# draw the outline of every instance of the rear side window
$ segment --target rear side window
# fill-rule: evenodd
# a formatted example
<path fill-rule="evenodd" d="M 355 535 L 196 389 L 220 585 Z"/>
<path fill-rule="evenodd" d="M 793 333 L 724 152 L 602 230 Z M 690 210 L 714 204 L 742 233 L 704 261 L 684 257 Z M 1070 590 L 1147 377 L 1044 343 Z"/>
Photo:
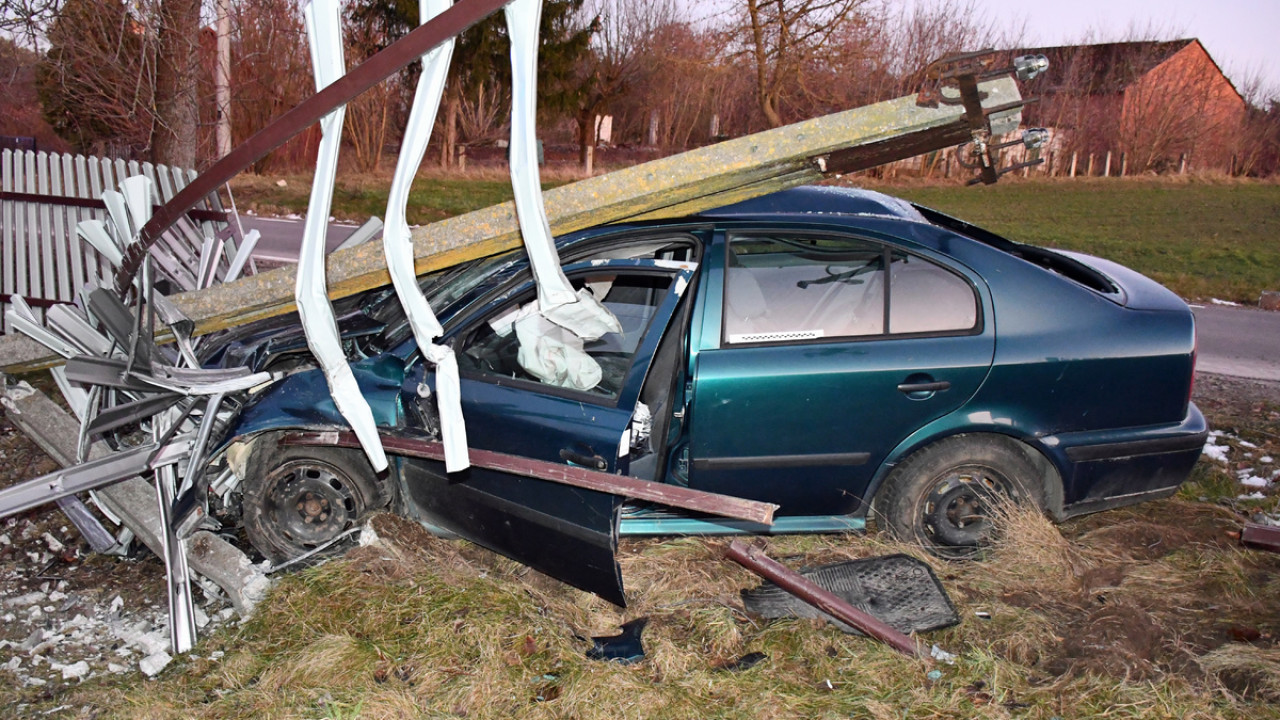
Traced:
<path fill-rule="evenodd" d="M 732 237 L 725 276 L 724 337 L 726 344 L 772 343 L 844 337 L 869 337 L 904 334 L 966 333 L 976 329 L 978 321 L 977 298 L 968 281 L 940 265 L 869 240 L 842 236 L 769 234 Z"/>

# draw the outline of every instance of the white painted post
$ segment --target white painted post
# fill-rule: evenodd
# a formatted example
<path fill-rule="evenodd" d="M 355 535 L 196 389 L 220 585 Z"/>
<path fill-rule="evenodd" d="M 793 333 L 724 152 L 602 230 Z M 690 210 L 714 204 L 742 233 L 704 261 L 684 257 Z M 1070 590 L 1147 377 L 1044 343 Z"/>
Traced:
<path fill-rule="evenodd" d="M 649 147 L 656 147 L 658 142 L 659 111 L 655 109 L 650 111 L 647 138 Z"/>
<path fill-rule="evenodd" d="M 1112 153 L 1109 149 L 1106 154 L 1104 167 L 1103 176 L 1108 177 L 1110 176 Z"/>
<path fill-rule="evenodd" d="M 1070 177 L 1075 179 L 1077 171 L 1078 151 L 1073 151 L 1071 156 L 1070 171 Z"/>

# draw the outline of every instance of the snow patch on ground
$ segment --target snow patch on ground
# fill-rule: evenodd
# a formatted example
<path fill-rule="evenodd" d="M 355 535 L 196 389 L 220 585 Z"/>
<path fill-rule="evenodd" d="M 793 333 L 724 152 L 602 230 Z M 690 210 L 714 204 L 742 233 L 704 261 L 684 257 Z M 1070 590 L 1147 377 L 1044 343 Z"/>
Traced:
<path fill-rule="evenodd" d="M 1223 306 L 1236 307 L 1240 307 L 1240 304 L 1235 302 L 1222 300 L 1215 298 L 1211 298 L 1210 303 L 1216 305 Z"/>
<path fill-rule="evenodd" d="M 1216 436 L 1212 432 L 1207 440 L 1202 452 L 1203 455 L 1216 462 L 1227 463 L 1228 459 L 1229 446 L 1221 445 L 1216 445 Z"/>

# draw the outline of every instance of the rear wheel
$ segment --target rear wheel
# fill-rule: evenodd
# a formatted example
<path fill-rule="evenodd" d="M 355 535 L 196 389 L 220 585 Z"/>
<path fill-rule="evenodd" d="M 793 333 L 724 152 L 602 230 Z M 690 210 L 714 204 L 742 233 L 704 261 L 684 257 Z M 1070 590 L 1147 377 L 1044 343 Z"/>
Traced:
<path fill-rule="evenodd" d="M 304 447 L 282 447 L 265 437 L 255 449 L 243 495 L 243 521 L 248 539 L 255 548 L 273 562 L 284 562 L 326 545 L 357 525 L 370 512 L 385 506 L 390 501 L 389 493 L 365 458 L 357 452 L 330 448 Z"/>
<path fill-rule="evenodd" d="M 977 555 L 993 538 L 1001 504 L 1010 502 L 1044 508 L 1043 476 L 1036 465 L 1014 441 L 992 436 L 955 436 L 916 451 L 891 472 L 877 496 L 875 504 L 878 521 L 900 540 L 920 544 L 941 557 L 962 558 Z"/>

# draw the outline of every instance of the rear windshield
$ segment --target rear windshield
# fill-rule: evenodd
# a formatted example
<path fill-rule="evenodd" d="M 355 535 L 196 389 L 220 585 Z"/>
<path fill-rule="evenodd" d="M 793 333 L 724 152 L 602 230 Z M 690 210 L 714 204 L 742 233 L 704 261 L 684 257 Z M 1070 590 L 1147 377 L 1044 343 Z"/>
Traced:
<path fill-rule="evenodd" d="M 916 208 L 930 223 L 970 238 L 989 246 L 1020 258 L 1102 294 L 1115 297 L 1121 296 L 1120 289 L 1108 278 L 1098 271 L 1074 259 L 1044 248 L 1014 242 L 979 227 L 917 204 Z"/>

